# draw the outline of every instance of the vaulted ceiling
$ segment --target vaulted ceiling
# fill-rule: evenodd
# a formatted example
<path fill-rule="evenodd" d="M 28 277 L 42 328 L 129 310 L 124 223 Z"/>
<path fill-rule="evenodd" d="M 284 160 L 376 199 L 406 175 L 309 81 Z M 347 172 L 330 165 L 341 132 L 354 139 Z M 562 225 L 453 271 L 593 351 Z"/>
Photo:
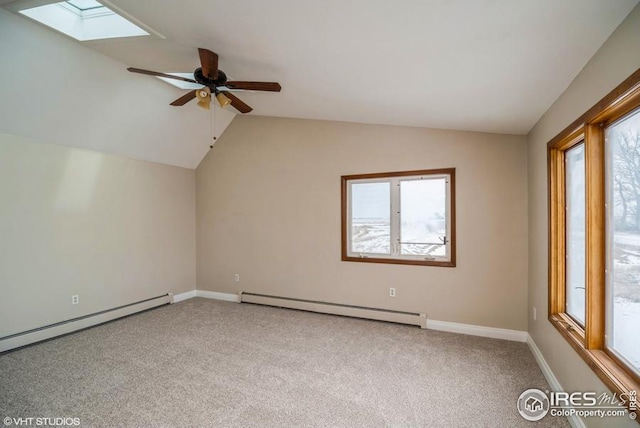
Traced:
<path fill-rule="evenodd" d="M 205 47 L 220 54 L 220 68 L 237 80 L 261 80 L 281 82 L 282 93 L 243 92 L 240 97 L 254 108 L 253 115 L 333 120 L 517 134 L 526 134 L 633 8 L 639 0 L 401 0 L 321 0 L 241 0 L 109 0 L 111 4 L 163 36 L 82 42 L 84 46 L 110 57 L 110 67 L 119 72 L 127 65 L 166 72 L 191 72 L 198 64 L 197 47 Z M 157 113 L 159 124 L 165 124 L 171 116 L 191 129 L 203 120 L 189 118 L 197 108 L 191 102 L 178 113 L 166 106 L 183 92 L 148 76 L 121 73 L 127 92 L 118 94 L 120 103 L 128 96 L 144 104 L 135 109 L 128 105 L 129 115 L 140 114 L 147 125 Z M 194 168 L 206 152 L 203 144 L 173 141 L 146 159 Z M 134 156 L 139 158 L 167 132 L 158 130 Z M 128 155 L 125 147 L 111 150 Z M 165 103 L 155 111 L 151 103 Z M 111 89 L 104 89 L 105 95 L 120 83 L 113 82 Z M 141 95 L 149 93 L 149 100 L 140 101 Z"/>
<path fill-rule="evenodd" d="M 195 0 L 169 1 L 145 0 L 112 0 L 114 4 L 165 36 L 165 40 L 128 40 L 91 42 L 92 47 L 126 64 L 171 71 L 192 71 L 198 63 L 196 47 L 205 47 L 219 53 L 221 68 L 239 80 L 278 80 L 284 88 L 280 95 L 258 93 L 245 95 L 257 115 L 321 119 L 522 134 L 527 133 L 636 4 L 637 0 L 411 0 L 333 0 L 311 1 L 289 0 Z"/>

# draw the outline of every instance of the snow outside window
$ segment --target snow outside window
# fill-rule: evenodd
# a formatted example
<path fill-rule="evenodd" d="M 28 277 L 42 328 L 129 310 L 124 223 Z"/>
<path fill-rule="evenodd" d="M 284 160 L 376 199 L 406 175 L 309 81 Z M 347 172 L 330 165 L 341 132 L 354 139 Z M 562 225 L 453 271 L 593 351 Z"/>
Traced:
<path fill-rule="evenodd" d="M 366 261 L 451 266 L 455 266 L 453 198 L 454 169 L 447 169 L 347 176 L 343 176 L 343 261 Z"/>

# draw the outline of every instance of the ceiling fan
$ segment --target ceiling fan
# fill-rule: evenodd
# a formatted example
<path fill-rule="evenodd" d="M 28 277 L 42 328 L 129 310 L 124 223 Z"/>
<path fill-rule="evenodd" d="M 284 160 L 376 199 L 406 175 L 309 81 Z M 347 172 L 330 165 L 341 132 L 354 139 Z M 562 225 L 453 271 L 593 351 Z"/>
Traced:
<path fill-rule="evenodd" d="M 208 109 L 211 99 L 212 92 L 222 107 L 230 104 L 241 113 L 249 113 L 253 109 L 229 91 L 231 89 L 239 89 L 257 91 L 281 92 L 281 85 L 276 82 L 232 81 L 228 81 L 225 73 L 218 69 L 218 55 L 210 50 L 198 48 L 201 66 L 194 71 L 194 79 L 131 67 L 126 70 L 131 72 L 201 84 L 203 88 L 191 91 L 171 103 L 172 106 L 182 106 L 193 99 L 198 98 L 198 106 Z"/>

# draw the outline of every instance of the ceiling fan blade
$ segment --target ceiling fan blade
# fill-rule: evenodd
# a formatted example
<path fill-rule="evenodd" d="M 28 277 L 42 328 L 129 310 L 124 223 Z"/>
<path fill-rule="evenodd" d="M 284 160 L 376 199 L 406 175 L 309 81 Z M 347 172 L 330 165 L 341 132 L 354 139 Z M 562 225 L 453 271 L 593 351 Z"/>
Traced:
<path fill-rule="evenodd" d="M 176 76 L 164 73 L 135 68 L 130 67 L 126 69 L 131 72 L 136 73 L 154 76 L 173 79 L 178 80 L 184 81 L 192 83 L 197 83 L 195 80 L 179 76 Z"/>
<path fill-rule="evenodd" d="M 200 48 L 198 49 L 202 70 L 204 76 L 212 80 L 216 80 L 218 77 L 218 55 L 210 50 Z"/>
<path fill-rule="evenodd" d="M 182 106 L 193 99 L 196 98 L 196 90 L 192 90 L 176 100 L 169 105 L 176 106 Z"/>
<path fill-rule="evenodd" d="M 264 82 L 242 81 L 228 81 L 223 85 L 231 89 L 241 89 L 248 90 L 263 91 L 280 92 L 281 88 L 280 84 L 276 82 Z"/>
<path fill-rule="evenodd" d="M 234 95 L 230 92 L 226 91 L 221 91 L 225 96 L 231 100 L 231 105 L 235 108 L 242 113 L 248 113 L 252 111 L 253 109 Z"/>

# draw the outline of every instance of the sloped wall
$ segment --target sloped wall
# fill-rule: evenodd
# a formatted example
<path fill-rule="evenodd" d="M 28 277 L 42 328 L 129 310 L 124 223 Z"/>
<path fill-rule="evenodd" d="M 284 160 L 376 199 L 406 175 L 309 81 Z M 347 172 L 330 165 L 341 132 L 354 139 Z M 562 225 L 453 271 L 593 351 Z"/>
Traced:
<path fill-rule="evenodd" d="M 183 92 L 153 78 L 128 74 L 126 66 L 93 51 L 72 40 L 0 8 L 0 206 L 0 337 L 166 293 L 187 291 L 195 289 L 195 170 L 160 163 L 194 168 L 209 149 L 210 128 L 207 113 L 196 107 L 181 109 L 172 108 L 167 104 Z M 71 305 L 71 294 L 80 294 L 80 305 Z"/>
<path fill-rule="evenodd" d="M 97 150 L 134 158 L 190 168 L 195 168 L 208 151 L 211 143 L 211 114 L 192 103 L 183 107 L 173 107 L 168 104 L 186 92 L 152 77 L 129 73 L 125 68 L 138 64 L 122 64 L 93 50 L 70 38 L 0 8 L 0 97 L 1 103 L 0 132 L 27 137 L 43 142 Z M 216 109 L 216 132 L 220 135 L 235 116 L 231 111 Z"/>

